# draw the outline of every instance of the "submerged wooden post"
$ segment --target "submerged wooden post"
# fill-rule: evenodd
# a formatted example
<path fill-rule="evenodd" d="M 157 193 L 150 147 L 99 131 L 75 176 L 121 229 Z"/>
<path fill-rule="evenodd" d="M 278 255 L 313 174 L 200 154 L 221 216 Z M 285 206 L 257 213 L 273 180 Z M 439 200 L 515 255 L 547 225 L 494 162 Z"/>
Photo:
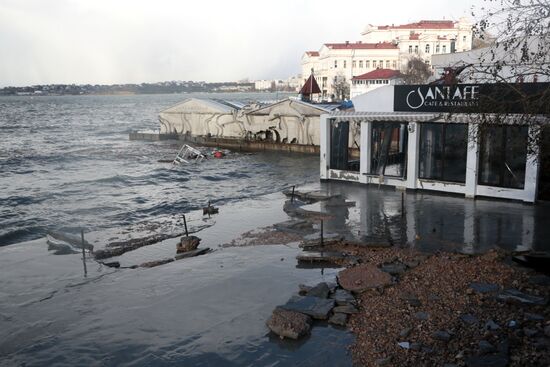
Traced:
<path fill-rule="evenodd" d="M 188 230 L 186 221 L 186 217 L 184 213 L 183 218 L 185 230 L 185 233 L 188 238 Z"/>
<path fill-rule="evenodd" d="M 294 184 L 292 187 L 291 202 L 292 203 L 294 202 L 295 186 Z"/>
<path fill-rule="evenodd" d="M 87 275 L 87 268 L 86 264 L 85 247 L 84 232 L 85 231 L 81 230 L 82 248 L 82 257 L 84 269 L 85 278 Z"/>
<path fill-rule="evenodd" d="M 401 217 L 404 217 L 405 213 L 404 212 L 404 194 L 402 191 L 401 196 Z"/>

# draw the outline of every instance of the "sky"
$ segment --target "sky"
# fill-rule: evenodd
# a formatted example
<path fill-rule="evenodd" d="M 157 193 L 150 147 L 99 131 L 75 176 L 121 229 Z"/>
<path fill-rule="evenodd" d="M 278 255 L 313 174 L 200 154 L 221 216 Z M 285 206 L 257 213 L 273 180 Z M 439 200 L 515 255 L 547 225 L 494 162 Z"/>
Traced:
<path fill-rule="evenodd" d="M 323 0 L 276 0 L 272 1 L 250 0 L 197 0 L 193 1 L 157 0 L 0 0 L 0 87 L 42 84 L 107 84 L 152 82 L 173 80 L 226 81 L 269 79 L 283 79 L 299 73 L 301 56 L 305 50 L 318 50 L 323 43 L 360 40 L 365 25 L 401 24 L 426 19 L 457 20 L 464 15 L 473 20 L 470 9 L 483 7 L 483 0 L 376 1 L 364 0 L 331 1 Z"/>

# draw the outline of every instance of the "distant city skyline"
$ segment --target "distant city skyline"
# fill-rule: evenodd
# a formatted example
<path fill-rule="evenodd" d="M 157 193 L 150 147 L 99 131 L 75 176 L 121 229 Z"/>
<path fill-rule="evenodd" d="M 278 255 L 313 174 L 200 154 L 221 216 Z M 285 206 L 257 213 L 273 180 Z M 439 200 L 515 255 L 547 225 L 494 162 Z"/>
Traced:
<path fill-rule="evenodd" d="M 419 2 L 395 1 L 390 4 L 348 0 L 344 5 L 326 1 L 297 1 L 285 0 L 267 3 L 242 0 L 229 2 L 206 0 L 191 3 L 162 0 L 151 1 L 61 0 L 0 0 L 0 47 L 3 51 L 0 60 L 0 87 L 40 84 L 115 84 L 155 82 L 173 80 L 202 80 L 206 82 L 269 79 L 284 79 L 300 72 L 300 59 L 304 51 L 317 49 L 325 42 L 359 41 L 361 31 L 369 24 L 379 25 L 408 23 L 424 19 L 440 19 L 457 20 L 464 15 L 471 18 L 471 6 L 481 7 L 485 3 L 481 0 L 453 1 L 425 1 Z"/>

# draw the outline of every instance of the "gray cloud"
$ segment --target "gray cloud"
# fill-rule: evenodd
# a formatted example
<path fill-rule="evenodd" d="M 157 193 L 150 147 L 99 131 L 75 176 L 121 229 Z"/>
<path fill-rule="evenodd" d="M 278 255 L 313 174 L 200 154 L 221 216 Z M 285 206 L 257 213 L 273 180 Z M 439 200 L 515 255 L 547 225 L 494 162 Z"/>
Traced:
<path fill-rule="evenodd" d="M 300 56 L 305 50 L 318 49 L 323 42 L 357 40 L 366 24 L 381 24 L 402 23 L 424 19 L 454 19 L 469 14 L 471 4 L 482 0 L 471 0 L 464 2 L 431 0 L 420 2 L 394 0 L 389 7 L 387 3 L 355 0 L 343 2 L 284 0 L 267 2 L 242 0 L 228 1 L 203 0 L 199 1 L 79 0 L 0 0 L 0 86 L 57 83 L 131 83 L 173 80 L 231 81 L 246 78 L 285 78 L 300 71 Z"/>

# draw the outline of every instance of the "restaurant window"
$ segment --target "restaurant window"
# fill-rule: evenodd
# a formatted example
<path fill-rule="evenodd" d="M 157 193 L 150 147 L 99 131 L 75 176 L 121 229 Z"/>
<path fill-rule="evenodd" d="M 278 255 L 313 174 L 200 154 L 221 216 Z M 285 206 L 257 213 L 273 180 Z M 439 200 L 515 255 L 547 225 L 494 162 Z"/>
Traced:
<path fill-rule="evenodd" d="M 520 189 L 524 188 L 526 162 L 527 154 L 528 128 L 525 126 L 490 126 L 488 127 L 483 127 L 481 134 L 481 143 L 479 161 L 479 174 L 478 183 L 481 185 L 495 186 Z"/>
<path fill-rule="evenodd" d="M 376 175 L 393 176 L 405 178 L 406 174 L 407 149 L 408 139 L 407 123 L 390 122 L 378 123 L 373 123 L 371 138 L 371 151 L 370 174 Z"/>
<path fill-rule="evenodd" d="M 454 182 L 465 183 L 468 139 L 467 124 L 462 124 L 421 123 L 420 139 L 419 162 L 419 178 Z"/>
<path fill-rule="evenodd" d="M 359 171 L 360 167 L 360 161 L 357 159 L 350 159 L 349 152 L 349 143 L 350 121 L 331 121 L 330 138 L 330 168 L 333 169 L 351 171 Z"/>

